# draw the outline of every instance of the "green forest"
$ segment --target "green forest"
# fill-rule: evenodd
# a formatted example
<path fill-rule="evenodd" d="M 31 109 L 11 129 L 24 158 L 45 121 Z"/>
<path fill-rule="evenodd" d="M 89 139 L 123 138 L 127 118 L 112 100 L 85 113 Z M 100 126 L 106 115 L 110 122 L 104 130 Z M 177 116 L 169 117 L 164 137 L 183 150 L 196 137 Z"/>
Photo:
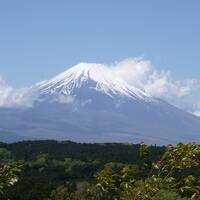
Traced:
<path fill-rule="evenodd" d="M 65 141 L 61 142 L 49 140 L 41 141 L 26 141 L 9 144 L 0 143 L 0 199 L 3 200 L 179 200 L 200 199 L 200 148 L 197 144 L 193 143 L 162 146 L 149 146 L 142 143 L 138 144 L 122 143 L 97 143 L 93 144 L 83 143 L 77 143 L 69 141 Z"/>

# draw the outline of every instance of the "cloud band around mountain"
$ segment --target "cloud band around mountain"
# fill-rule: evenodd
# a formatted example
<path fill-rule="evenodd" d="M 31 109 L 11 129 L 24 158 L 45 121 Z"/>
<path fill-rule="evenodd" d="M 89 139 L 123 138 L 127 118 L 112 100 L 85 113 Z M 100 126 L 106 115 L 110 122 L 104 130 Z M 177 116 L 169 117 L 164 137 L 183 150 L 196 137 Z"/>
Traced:
<path fill-rule="evenodd" d="M 5 80 L 0 77 L 0 107 L 4 107 L 11 108 L 9 107 L 22 108 L 27 108 L 32 107 L 32 106 L 36 99 L 38 99 L 39 95 L 39 90 L 38 92 L 37 88 L 32 87 L 28 88 L 23 88 L 17 89 L 12 87 L 7 84 Z"/>
<path fill-rule="evenodd" d="M 157 97 L 168 101 L 169 103 L 174 104 L 181 100 L 190 96 L 196 94 L 200 91 L 200 80 L 195 79 L 191 79 L 179 80 L 174 79 L 170 71 L 161 70 L 157 70 L 152 64 L 149 60 L 145 60 L 141 58 L 129 58 L 116 63 L 112 65 L 103 65 L 113 71 L 114 75 L 132 85 L 145 91 L 155 97 Z M 23 88 L 17 89 L 10 86 L 0 77 L 0 107 L 15 107 L 28 108 L 32 106 L 39 96 L 39 92 L 36 87 Z M 200 112 L 200 103 L 193 102 L 189 101 L 188 103 L 187 110 L 193 112 L 198 115 Z M 58 100 L 59 102 L 64 103 L 73 102 L 73 99 L 67 97 L 67 99 L 62 96 Z"/>
<path fill-rule="evenodd" d="M 176 80 L 173 78 L 170 71 L 166 71 L 164 70 L 160 71 L 158 70 L 154 67 L 153 66 L 150 61 L 141 59 L 142 58 L 130 58 L 119 62 L 112 66 L 113 71 L 122 79 L 130 84 L 143 90 L 155 97 L 163 98 L 166 100 L 172 100 L 178 98 L 182 98 L 188 95 L 189 95 L 200 88 L 200 81 L 196 79 Z"/>

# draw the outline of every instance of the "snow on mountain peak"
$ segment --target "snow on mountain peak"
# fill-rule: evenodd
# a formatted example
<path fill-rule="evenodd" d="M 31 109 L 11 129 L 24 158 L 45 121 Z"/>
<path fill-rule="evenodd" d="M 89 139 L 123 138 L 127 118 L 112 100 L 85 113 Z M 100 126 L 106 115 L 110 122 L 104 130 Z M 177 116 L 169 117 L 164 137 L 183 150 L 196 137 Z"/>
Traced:
<path fill-rule="evenodd" d="M 47 81 L 44 81 L 38 84 L 42 94 L 49 94 L 60 93 L 65 94 L 72 95 L 74 90 L 80 88 L 85 84 L 91 82 L 96 83 L 89 87 L 88 85 L 89 89 L 94 89 L 97 91 L 102 92 L 106 94 L 111 97 L 116 95 L 125 96 L 131 98 L 139 98 L 144 100 L 149 101 L 152 97 L 143 91 L 137 88 L 130 85 L 118 77 L 111 68 L 105 66 L 101 64 L 89 63 L 81 63 L 71 68 L 51 79 Z"/>

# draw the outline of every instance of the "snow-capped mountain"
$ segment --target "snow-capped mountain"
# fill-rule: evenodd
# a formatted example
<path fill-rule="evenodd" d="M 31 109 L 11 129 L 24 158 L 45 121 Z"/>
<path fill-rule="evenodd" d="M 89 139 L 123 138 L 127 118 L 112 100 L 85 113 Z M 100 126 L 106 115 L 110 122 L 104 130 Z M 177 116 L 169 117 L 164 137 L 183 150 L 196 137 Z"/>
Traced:
<path fill-rule="evenodd" d="M 38 84 L 37 84 L 41 90 L 41 94 L 54 94 L 75 95 L 76 89 L 80 89 L 85 86 L 92 90 L 94 90 L 105 94 L 113 98 L 117 96 L 120 97 L 126 97 L 135 99 L 148 100 L 152 100 L 152 97 L 143 91 L 128 84 L 122 80 L 119 79 L 113 72 L 113 71 L 107 68 L 100 64 L 80 63 L 80 64 L 62 73 L 48 81 L 44 81 Z"/>
<path fill-rule="evenodd" d="M 0 131 L 5 130 L 8 132 L 26 137 L 42 139 L 43 138 L 65 140 L 72 140 L 82 142 L 131 142 L 136 143 L 142 141 L 152 144 L 164 144 L 193 141 L 200 142 L 200 119 L 148 94 L 144 91 L 130 85 L 117 77 L 113 70 L 97 64 L 92 64 L 82 63 L 75 66 L 53 78 L 36 84 L 40 94 L 38 100 L 32 108 L 25 110 L 1 110 L 0 115 L 4 119 L 0 123 Z"/>

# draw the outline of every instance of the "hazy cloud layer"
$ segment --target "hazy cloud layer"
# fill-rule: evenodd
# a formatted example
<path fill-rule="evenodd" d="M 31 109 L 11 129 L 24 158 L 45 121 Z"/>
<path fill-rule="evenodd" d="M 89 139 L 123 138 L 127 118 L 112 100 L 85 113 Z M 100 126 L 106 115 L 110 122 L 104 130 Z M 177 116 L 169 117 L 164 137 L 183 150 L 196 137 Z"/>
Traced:
<path fill-rule="evenodd" d="M 27 108 L 32 106 L 34 102 L 38 97 L 38 92 L 36 88 L 23 88 L 17 89 L 10 87 L 0 76 L 0 107 L 14 107 Z"/>

